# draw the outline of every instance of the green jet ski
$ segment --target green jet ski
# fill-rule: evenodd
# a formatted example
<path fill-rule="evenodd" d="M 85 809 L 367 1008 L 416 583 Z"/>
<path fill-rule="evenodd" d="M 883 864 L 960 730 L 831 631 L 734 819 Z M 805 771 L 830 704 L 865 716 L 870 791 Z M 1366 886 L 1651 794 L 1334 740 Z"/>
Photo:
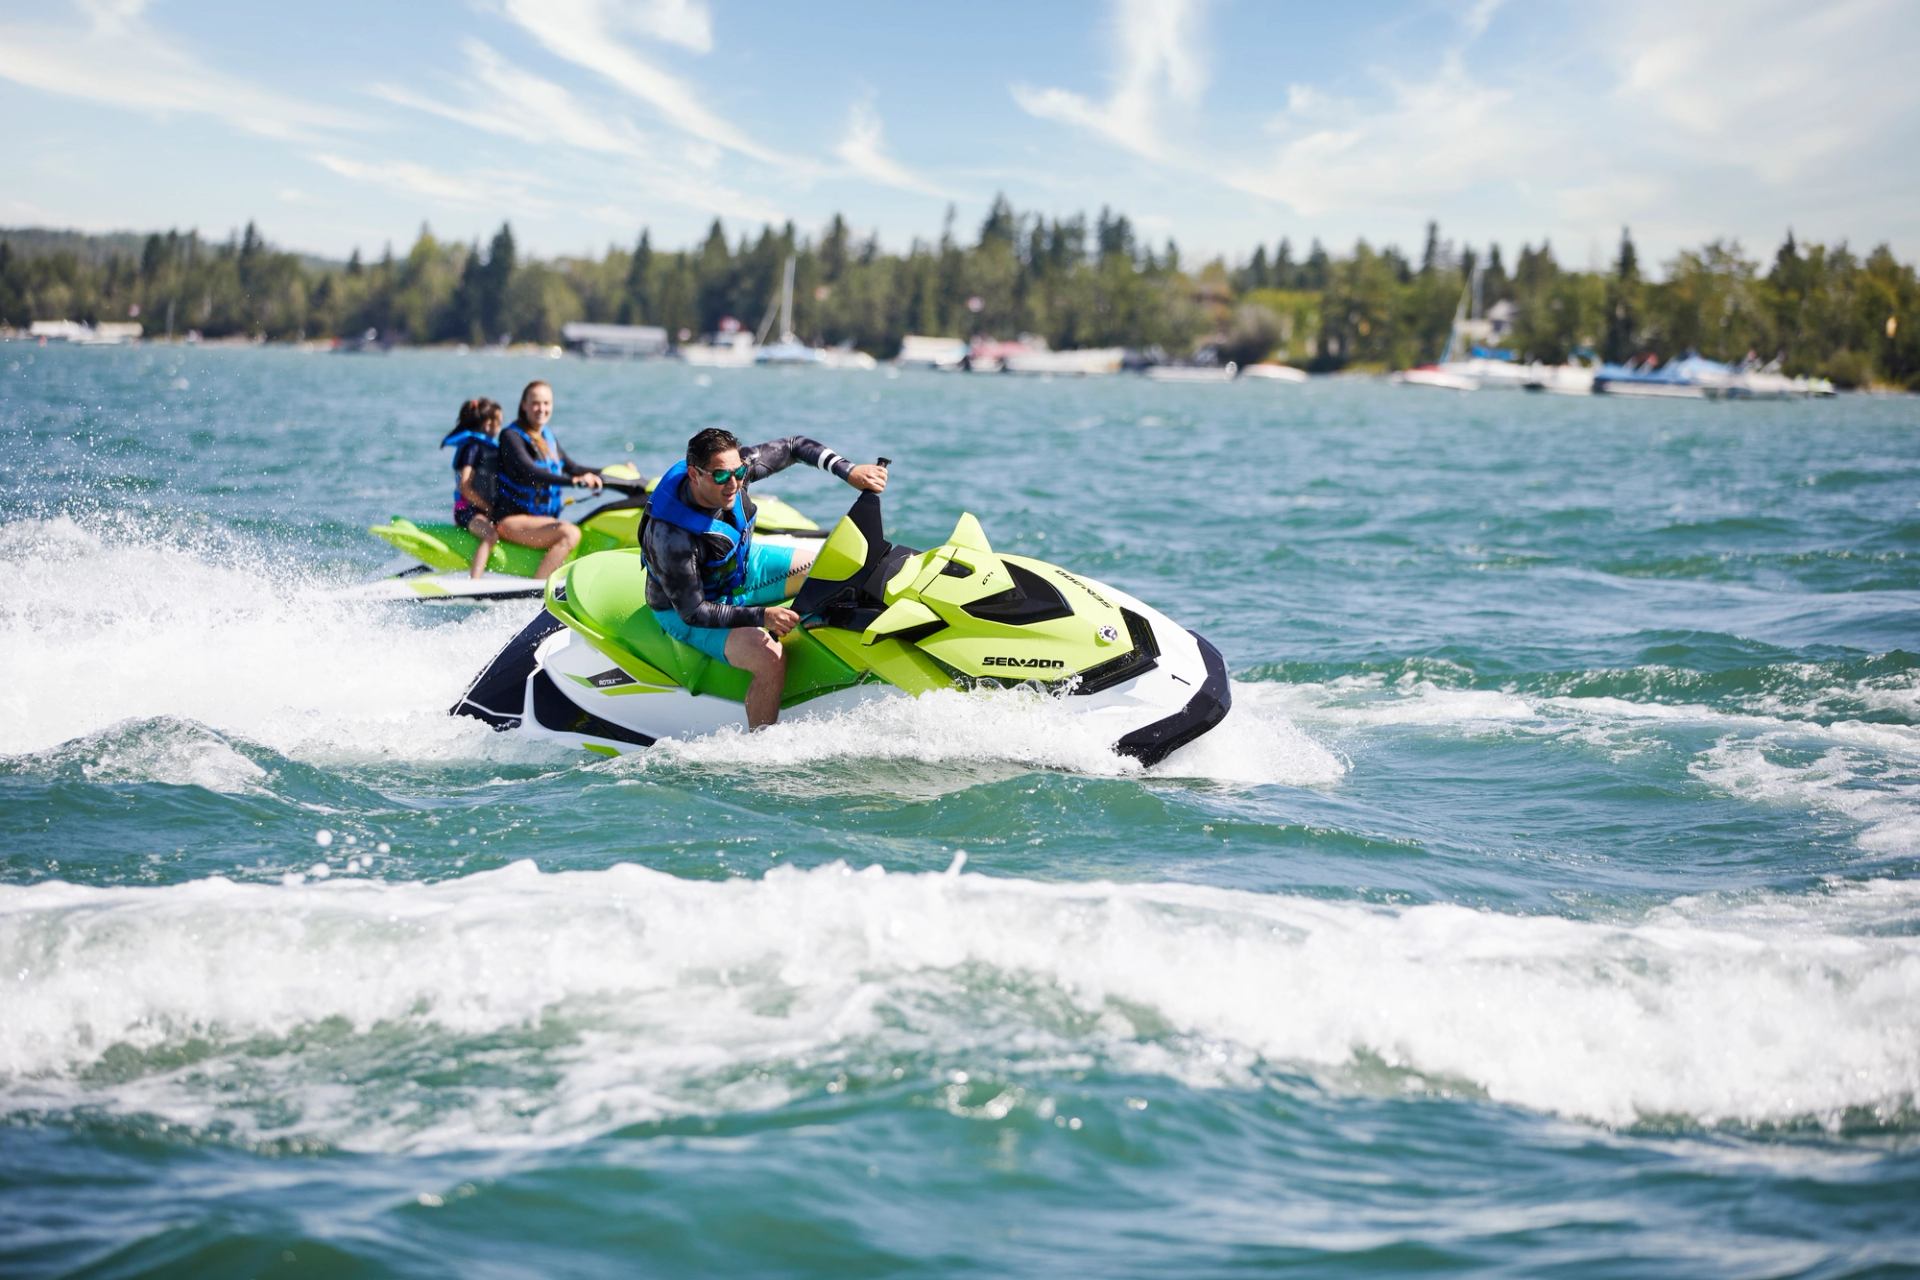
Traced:
<path fill-rule="evenodd" d="M 976 517 L 964 514 L 945 543 L 926 552 L 889 543 L 883 535 L 880 496 L 865 492 L 829 534 L 793 606 L 803 621 L 783 639 L 788 658 L 782 720 L 828 715 L 871 698 L 982 686 L 1034 685 L 1059 695 L 1065 706 L 1110 728 L 1115 751 L 1151 764 L 1210 730 L 1228 713 L 1231 692 L 1223 660 L 1212 644 L 1125 593 L 1037 559 L 994 553 Z M 547 583 L 544 610 L 479 673 L 450 713 L 474 716 L 495 728 L 614 754 L 743 723 L 748 675 L 664 634 L 645 602 L 645 568 L 639 549 L 616 549 L 578 557 Z"/>
<path fill-rule="evenodd" d="M 344 592 L 349 598 L 422 602 L 475 601 L 540 598 L 545 584 L 535 576 L 543 551 L 500 540 L 491 551 L 486 572 L 478 580 L 468 575 L 478 539 L 451 522 L 416 522 L 397 515 L 388 522 L 368 529 L 408 557 L 411 562 L 389 575 Z M 583 535 L 572 559 L 607 550 L 636 547 L 638 528 L 653 484 L 627 462 L 603 470 L 606 497 L 576 518 Z M 776 545 L 826 537 L 818 525 L 779 498 L 756 491 L 754 497 L 759 514 L 756 535 Z M 587 501 L 576 497 L 569 504 Z"/>

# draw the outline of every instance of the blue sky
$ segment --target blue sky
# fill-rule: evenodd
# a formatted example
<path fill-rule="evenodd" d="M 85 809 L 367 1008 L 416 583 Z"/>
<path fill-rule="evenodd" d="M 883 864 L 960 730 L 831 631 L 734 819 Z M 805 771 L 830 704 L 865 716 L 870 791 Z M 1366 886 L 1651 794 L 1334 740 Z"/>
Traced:
<path fill-rule="evenodd" d="M 724 0 L 415 0 L 411 3 L 246 4 L 215 0 L 0 0 L 0 156 L 11 179 L 0 193 L 0 224 L 226 231 L 252 217 L 275 244 L 336 256 L 408 245 L 424 221 L 442 238 L 483 238 L 508 219 L 527 252 L 596 254 L 650 226 L 657 246 L 694 244 L 717 215 L 736 237 L 774 219 L 816 232 L 836 210 L 895 250 L 938 234 L 949 203 L 969 238 L 997 191 L 1022 210 L 1064 215 L 1111 205 L 1157 242 L 1172 236 L 1189 259 L 1317 238 L 1342 253 L 1360 236 L 1418 251 L 1429 216 L 1461 243 L 1552 243 L 1566 265 L 1610 261 L 1623 223 L 1651 262 L 1720 235 L 1768 256 L 1789 224 L 1803 240 L 1892 245 L 1905 260 L 1920 256 L 1919 5 L 1909 0 L 1616 0 L 1608 5 L 1416 0 L 1347 7 L 1268 0 L 981 0 L 965 5 Z"/>

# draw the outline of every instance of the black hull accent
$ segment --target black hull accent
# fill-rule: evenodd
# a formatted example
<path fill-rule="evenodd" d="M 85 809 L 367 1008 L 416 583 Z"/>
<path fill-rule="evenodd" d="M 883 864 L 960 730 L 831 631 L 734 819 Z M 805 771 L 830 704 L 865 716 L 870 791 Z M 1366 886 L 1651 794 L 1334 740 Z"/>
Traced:
<path fill-rule="evenodd" d="M 527 678 L 535 671 L 535 651 L 539 644 L 564 625 L 544 609 L 511 640 L 479 674 L 458 701 L 449 710 L 450 715 L 468 715 L 484 721 L 498 732 L 520 727 L 525 707 Z"/>
<path fill-rule="evenodd" d="M 643 747 L 654 745 L 654 738 L 608 721 L 582 709 L 565 697 L 549 674 L 542 669 L 534 674 L 532 684 L 532 709 L 535 720 L 544 728 L 553 732 L 574 734 Z"/>
<path fill-rule="evenodd" d="M 1206 667 L 1206 677 L 1202 687 L 1179 713 L 1128 734 L 1114 746 L 1119 754 L 1134 758 L 1149 766 L 1159 763 L 1176 750 L 1206 733 L 1225 717 L 1231 705 L 1230 684 L 1223 659 L 1212 643 L 1195 633 L 1190 633 L 1198 644 Z"/>

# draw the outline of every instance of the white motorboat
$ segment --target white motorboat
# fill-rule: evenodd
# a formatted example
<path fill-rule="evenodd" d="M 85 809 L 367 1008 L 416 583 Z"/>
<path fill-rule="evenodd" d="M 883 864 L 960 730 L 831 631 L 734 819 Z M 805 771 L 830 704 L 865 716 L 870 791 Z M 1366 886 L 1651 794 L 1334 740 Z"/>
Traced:
<path fill-rule="evenodd" d="M 960 339 L 909 334 L 903 338 L 901 349 L 894 362 L 897 367 L 953 371 L 959 370 L 967 360 L 969 352 L 968 344 Z"/>
<path fill-rule="evenodd" d="M 1061 350 L 1030 349 L 1005 356 L 1001 368 L 1008 373 L 1035 375 L 1074 376 L 1102 376 L 1119 373 L 1124 357 L 1124 350 L 1119 347 Z"/>
<path fill-rule="evenodd" d="M 750 367 L 755 363 L 758 349 L 753 335 L 742 330 L 711 335 L 706 342 L 678 347 L 675 353 L 688 365 L 704 368 L 739 368 Z"/>
<path fill-rule="evenodd" d="M 1143 373 L 1149 381 L 1164 383 L 1191 384 L 1220 384 L 1234 381 L 1239 371 L 1233 362 L 1220 366 L 1196 366 L 1160 365 L 1148 367 Z"/>
<path fill-rule="evenodd" d="M 1238 374 L 1242 379 L 1296 384 L 1302 384 L 1310 381 L 1310 375 L 1303 370 L 1288 365 L 1272 362 L 1259 362 L 1242 368 Z"/>
<path fill-rule="evenodd" d="M 1440 365 L 1428 365 L 1394 372 L 1388 379 L 1392 384 L 1464 392 L 1480 390 L 1479 380 L 1473 376 L 1452 370 Z"/>
<path fill-rule="evenodd" d="M 756 361 L 761 365 L 791 367 L 816 367 L 849 370 L 873 369 L 877 365 L 871 356 L 853 349 L 850 342 L 834 349 L 815 347 L 801 340 L 792 327 L 792 310 L 795 267 L 794 259 L 790 256 L 785 263 L 778 315 L 780 327 L 778 339 L 759 348 Z M 768 326 L 763 322 L 762 339 Z"/>
<path fill-rule="evenodd" d="M 1524 367 L 1526 373 L 1525 390 L 1565 395 L 1588 395 L 1593 392 L 1595 371 L 1592 367 L 1575 364 L 1546 365 L 1537 362 Z"/>

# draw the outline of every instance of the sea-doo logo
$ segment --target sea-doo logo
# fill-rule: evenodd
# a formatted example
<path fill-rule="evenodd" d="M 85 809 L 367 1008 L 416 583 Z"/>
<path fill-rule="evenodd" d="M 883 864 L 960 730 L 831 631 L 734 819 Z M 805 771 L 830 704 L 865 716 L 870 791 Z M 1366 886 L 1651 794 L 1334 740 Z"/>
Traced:
<path fill-rule="evenodd" d="M 1098 604 L 1106 609 L 1113 607 L 1101 594 L 1085 582 L 1069 572 L 1056 566 L 1052 568 L 1057 576 L 1082 590 Z"/>
<path fill-rule="evenodd" d="M 1028 668 L 1063 668 L 1065 664 L 1063 660 L 1044 658 L 1025 658 L 995 655 L 990 655 L 983 658 L 982 665 L 989 666 Z"/>

